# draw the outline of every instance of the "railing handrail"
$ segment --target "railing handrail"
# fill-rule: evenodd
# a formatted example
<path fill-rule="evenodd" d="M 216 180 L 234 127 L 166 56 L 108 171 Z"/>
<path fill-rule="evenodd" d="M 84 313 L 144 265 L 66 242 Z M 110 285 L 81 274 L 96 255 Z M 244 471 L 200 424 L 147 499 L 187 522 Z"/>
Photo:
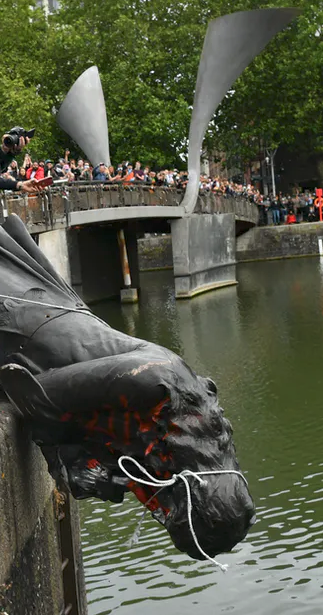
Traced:
<path fill-rule="evenodd" d="M 6 191 L 0 199 L 0 221 L 4 220 L 7 215 L 12 212 L 17 213 L 29 227 L 42 226 L 42 230 L 50 230 L 58 225 L 70 226 L 70 214 L 74 211 L 82 211 L 94 209 L 147 206 L 168 206 L 179 207 L 184 195 L 184 190 L 174 186 L 159 186 L 132 182 L 125 185 L 121 182 L 104 182 L 95 180 L 90 182 L 75 182 L 55 184 L 41 194 L 30 195 Z M 234 213 L 237 218 L 257 225 L 259 214 L 257 205 L 242 197 L 227 197 L 215 194 L 211 191 L 202 191 L 197 201 L 195 213 Z"/>

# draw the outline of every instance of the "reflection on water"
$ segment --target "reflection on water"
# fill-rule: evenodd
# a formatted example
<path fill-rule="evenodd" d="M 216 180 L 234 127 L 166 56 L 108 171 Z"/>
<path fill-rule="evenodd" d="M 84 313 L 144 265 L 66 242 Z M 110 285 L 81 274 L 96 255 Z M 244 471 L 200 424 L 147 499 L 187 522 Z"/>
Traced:
<path fill-rule="evenodd" d="M 105 615 L 118 611 L 124 615 L 161 615 L 167 609 L 171 615 L 202 613 L 232 613 L 236 615 L 269 615 L 288 613 L 295 615 L 321 615 L 323 598 L 323 446 L 322 394 L 323 380 L 323 288 L 322 265 L 318 258 L 239 265 L 238 271 L 239 285 L 197 297 L 191 301 L 174 302 L 171 272 L 143 274 L 140 306 L 122 306 L 111 302 L 97 307 L 96 311 L 112 325 L 129 333 L 164 345 L 179 353 L 198 373 L 213 377 L 219 386 L 220 400 L 233 424 L 238 455 L 257 505 L 258 520 L 245 541 L 231 553 L 217 558 L 231 565 L 226 575 L 209 563 L 195 562 L 174 549 L 166 532 L 147 515 L 139 544 L 130 550 L 127 545 L 143 509 L 133 496 L 128 496 L 123 505 L 105 504 L 99 501 L 85 501 L 81 507 L 85 565 L 90 615 Z"/>

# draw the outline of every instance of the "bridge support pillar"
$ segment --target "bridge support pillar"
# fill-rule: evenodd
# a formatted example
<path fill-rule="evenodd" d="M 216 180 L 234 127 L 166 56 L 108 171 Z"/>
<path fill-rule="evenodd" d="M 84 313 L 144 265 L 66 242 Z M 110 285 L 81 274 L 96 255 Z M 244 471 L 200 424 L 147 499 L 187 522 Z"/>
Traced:
<path fill-rule="evenodd" d="M 94 302 L 120 296 L 122 302 L 135 302 L 137 298 L 137 290 L 139 286 L 139 274 L 136 230 L 128 225 L 124 231 L 124 240 L 127 247 L 128 268 L 131 285 L 125 280 L 118 240 L 118 234 L 120 230 L 117 226 L 107 225 L 93 225 L 68 230 L 69 263 L 71 274 L 70 280 L 73 287 L 85 302 Z M 50 259 L 54 266 L 56 261 Z"/>
<path fill-rule="evenodd" d="M 192 214 L 171 222 L 171 227 L 173 258 L 175 282 L 175 298 L 191 298 L 197 294 L 236 283 L 235 238 L 235 214 Z"/>
<path fill-rule="evenodd" d="M 121 303 L 134 303 L 138 302 L 138 293 L 137 288 L 131 288 L 131 279 L 129 263 L 127 246 L 125 237 L 123 229 L 119 229 L 117 233 L 118 233 L 118 241 L 120 253 L 120 257 L 122 270 L 123 274 L 124 288 L 120 292 Z"/>

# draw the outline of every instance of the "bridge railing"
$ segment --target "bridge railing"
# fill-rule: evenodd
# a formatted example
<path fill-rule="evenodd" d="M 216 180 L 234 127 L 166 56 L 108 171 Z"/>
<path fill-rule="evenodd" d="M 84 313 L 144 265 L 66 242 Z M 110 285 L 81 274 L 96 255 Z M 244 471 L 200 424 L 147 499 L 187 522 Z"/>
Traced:
<path fill-rule="evenodd" d="M 156 187 L 137 185 L 103 184 L 99 182 L 89 182 L 91 183 L 58 184 L 53 186 L 41 194 L 29 195 L 11 192 L 5 192 L 0 199 L 0 222 L 2 223 L 11 212 L 18 215 L 32 232 L 37 232 L 68 225 L 68 216 L 69 212 L 93 209 L 120 207 L 151 206 L 179 206 L 183 196 L 183 191 L 177 188 L 165 187 Z"/>
<path fill-rule="evenodd" d="M 5 192 L 0 199 L 0 223 L 11 213 L 16 213 L 23 221 L 32 233 L 69 226 L 69 212 L 95 209 L 146 206 L 169 206 L 176 207 L 180 205 L 184 194 L 182 189 L 175 188 L 133 184 L 129 185 L 111 184 L 102 184 L 101 182 L 75 183 L 69 184 L 58 183 L 41 194 L 31 195 Z M 258 206 L 242 198 L 227 198 L 208 192 L 199 195 L 194 213 L 234 213 L 237 219 L 245 220 L 253 224 L 258 224 Z"/>
<path fill-rule="evenodd" d="M 241 196 L 231 197 L 225 197 L 221 195 L 217 195 L 211 192 L 201 192 L 198 197 L 194 212 L 197 213 L 233 213 L 237 220 L 248 222 L 253 225 L 257 225 L 259 220 L 259 210 L 257 204 L 254 203 Z"/>
<path fill-rule="evenodd" d="M 178 206 L 183 198 L 183 190 L 171 187 L 155 186 L 144 185 L 141 183 L 122 184 L 110 183 L 105 184 L 94 182 L 85 185 L 79 184 L 72 184 L 68 186 L 69 198 L 71 211 L 79 211 L 85 209 L 108 207 L 150 206 Z"/>

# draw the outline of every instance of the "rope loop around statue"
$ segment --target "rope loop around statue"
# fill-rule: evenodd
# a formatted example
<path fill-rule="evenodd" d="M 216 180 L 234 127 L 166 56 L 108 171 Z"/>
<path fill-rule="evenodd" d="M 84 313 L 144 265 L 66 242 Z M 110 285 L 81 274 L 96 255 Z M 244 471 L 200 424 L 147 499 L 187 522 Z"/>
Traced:
<path fill-rule="evenodd" d="M 123 473 L 135 482 L 152 487 L 158 488 L 158 492 L 173 485 L 180 480 L 184 483 L 186 491 L 187 501 L 187 514 L 190 531 L 195 544 L 202 556 L 218 567 L 225 573 L 228 568 L 228 564 L 222 564 L 207 554 L 202 548 L 199 542 L 193 525 L 192 514 L 192 508 L 191 486 L 188 477 L 192 477 L 198 481 L 202 487 L 207 486 L 207 481 L 203 480 L 202 476 L 210 475 L 235 474 L 241 478 L 248 487 L 247 481 L 242 473 L 236 470 L 225 469 L 221 470 L 215 470 L 196 472 L 189 470 L 184 470 L 178 474 L 174 474 L 170 479 L 159 479 L 153 476 L 135 459 L 129 456 L 123 455 L 118 460 L 118 464 Z M 142 478 L 135 476 L 124 467 L 124 462 L 132 463 L 147 478 Z M 139 531 L 141 526 L 143 518 L 139 523 Z M 148 499 L 146 506 L 150 501 Z M 138 534 L 137 530 L 134 534 Z"/>

